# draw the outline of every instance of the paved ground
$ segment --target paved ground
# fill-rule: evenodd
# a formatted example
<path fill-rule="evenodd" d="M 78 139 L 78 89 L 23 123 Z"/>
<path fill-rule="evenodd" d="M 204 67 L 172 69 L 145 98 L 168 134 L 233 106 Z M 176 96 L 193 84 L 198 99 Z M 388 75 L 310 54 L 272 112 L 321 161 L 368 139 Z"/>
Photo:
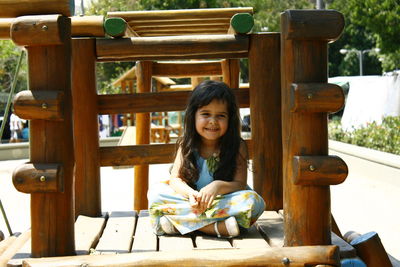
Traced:
<path fill-rule="evenodd" d="M 341 154 L 342 158 L 346 161 L 349 167 L 349 176 L 343 185 L 332 186 L 332 212 L 343 234 L 349 230 L 353 230 L 363 234 L 375 230 L 379 235 L 387 251 L 393 256 L 400 260 L 400 215 L 399 211 L 400 195 L 400 170 L 372 163 L 369 167 L 363 162 L 353 157 Z M 29 228 L 29 195 L 17 192 L 14 188 L 11 181 L 11 175 L 14 168 L 27 160 L 15 160 L 11 161 L 0 161 L 0 195 L 13 231 L 24 231 Z M 102 211 L 121 210 L 131 210 L 133 206 L 133 168 L 114 169 L 109 166 L 101 169 L 102 177 Z M 150 170 L 150 184 L 160 178 L 168 174 L 169 165 L 154 165 Z M 0 218 L 0 229 L 7 235 L 7 229 L 2 218 Z"/>

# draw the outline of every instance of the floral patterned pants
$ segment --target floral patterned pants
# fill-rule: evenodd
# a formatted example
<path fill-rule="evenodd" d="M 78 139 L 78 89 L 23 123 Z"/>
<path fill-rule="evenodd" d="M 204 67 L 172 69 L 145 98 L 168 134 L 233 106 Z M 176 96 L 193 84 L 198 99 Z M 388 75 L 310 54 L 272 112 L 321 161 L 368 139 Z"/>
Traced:
<path fill-rule="evenodd" d="M 211 207 L 201 214 L 194 213 L 190 206 L 188 199 L 177 193 L 165 182 L 160 182 L 153 186 L 148 192 L 149 210 L 151 221 L 155 234 L 160 235 L 165 234 L 160 225 L 159 220 L 163 215 L 170 221 L 181 234 L 186 234 L 192 232 L 212 223 L 223 220 L 234 215 L 240 227 L 248 228 L 254 223 L 263 212 L 265 208 L 265 202 L 254 190 L 243 190 L 217 196 L 213 202 Z"/>

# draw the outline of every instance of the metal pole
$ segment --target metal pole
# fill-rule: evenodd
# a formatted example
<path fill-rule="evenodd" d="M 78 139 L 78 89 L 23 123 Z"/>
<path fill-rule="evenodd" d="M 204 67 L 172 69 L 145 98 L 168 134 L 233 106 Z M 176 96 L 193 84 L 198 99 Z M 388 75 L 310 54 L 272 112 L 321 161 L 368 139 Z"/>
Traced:
<path fill-rule="evenodd" d="M 359 55 L 359 64 L 360 76 L 363 76 L 363 51 L 357 50 L 357 51 Z"/>
<path fill-rule="evenodd" d="M 9 232 L 10 237 L 12 235 L 13 235 L 8 219 L 5 212 L 4 208 L 2 204 L 1 199 L 0 200 L 0 208 L 4 218 L 7 228 Z"/>
<path fill-rule="evenodd" d="M 324 9 L 324 4 L 323 0 L 317 0 L 316 3 L 316 9 Z"/>

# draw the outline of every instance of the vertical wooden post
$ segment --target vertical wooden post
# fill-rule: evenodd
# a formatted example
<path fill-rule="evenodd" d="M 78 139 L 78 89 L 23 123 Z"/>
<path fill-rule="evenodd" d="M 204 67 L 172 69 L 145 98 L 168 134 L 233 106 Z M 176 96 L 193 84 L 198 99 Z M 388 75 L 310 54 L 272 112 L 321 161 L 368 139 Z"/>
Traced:
<path fill-rule="evenodd" d="M 63 115 L 63 121 L 31 120 L 30 125 L 30 161 L 34 163 L 62 163 L 64 171 L 64 193 L 31 193 L 31 225 L 32 257 L 71 255 L 75 254 L 74 233 L 74 200 L 73 179 L 74 156 L 72 126 L 71 73 L 71 52 L 70 29 L 70 19 L 66 17 L 62 24 L 63 41 L 62 45 L 42 46 L 28 46 L 29 89 L 33 91 L 60 91 L 64 92 Z"/>
<path fill-rule="evenodd" d="M 99 152 L 99 132 L 97 100 L 95 64 L 96 59 L 95 50 L 95 39 L 80 38 L 72 40 L 72 84 L 73 106 L 74 130 L 75 166 L 75 216 L 82 215 L 95 217 L 101 215 L 101 194 L 100 175 Z"/>
<path fill-rule="evenodd" d="M 266 210 L 278 210 L 283 207 L 282 192 L 282 148 L 280 100 L 281 96 L 280 87 L 280 33 L 250 34 L 249 63 L 250 89 L 251 126 L 252 140 L 258 144 L 253 145 L 253 160 L 254 172 L 253 177 L 254 189 L 266 200 Z"/>
<path fill-rule="evenodd" d="M 328 155 L 327 113 L 291 112 L 291 88 L 293 83 L 327 83 L 327 42 L 337 38 L 343 29 L 344 21 L 342 15 L 336 11 L 292 10 L 281 14 L 281 26 L 282 32 L 281 39 L 282 95 L 283 176 L 284 182 L 284 225 L 285 235 L 284 242 L 285 246 L 320 245 L 331 244 L 330 186 L 295 185 L 293 181 L 293 168 L 292 163 L 295 156 Z"/>
<path fill-rule="evenodd" d="M 127 93 L 126 90 L 126 80 L 122 80 L 121 83 L 121 92 L 122 94 L 126 94 Z M 127 121 L 128 114 L 124 113 L 126 114 L 123 114 L 122 123 L 123 126 L 127 126 L 128 125 L 127 123 L 128 119 Z"/>
<path fill-rule="evenodd" d="M 221 67 L 223 75 L 223 82 L 225 82 L 231 88 L 239 88 L 239 75 L 240 71 L 239 60 L 237 59 L 226 59 L 222 61 L 221 62 Z"/>
<path fill-rule="evenodd" d="M 148 181 L 149 165 L 136 165 L 134 168 L 134 209 L 136 210 L 147 209 L 147 199 Z M 151 84 L 152 76 L 152 61 L 138 61 L 136 65 L 137 85 L 138 93 L 150 92 L 152 83 Z M 136 113 L 136 144 L 150 144 L 150 113 Z"/>
<path fill-rule="evenodd" d="M 135 93 L 134 86 L 134 82 L 133 80 L 129 80 L 128 82 L 129 92 L 130 94 L 134 94 Z M 132 126 L 134 125 L 135 117 L 135 113 L 130 113 L 130 125 L 128 126 Z"/>

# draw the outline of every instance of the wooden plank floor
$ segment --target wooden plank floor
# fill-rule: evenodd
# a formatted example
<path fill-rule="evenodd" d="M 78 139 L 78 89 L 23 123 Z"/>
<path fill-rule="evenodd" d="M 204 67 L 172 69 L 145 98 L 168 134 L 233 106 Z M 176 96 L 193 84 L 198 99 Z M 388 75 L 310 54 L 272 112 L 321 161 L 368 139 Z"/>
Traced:
<path fill-rule="evenodd" d="M 153 232 L 150 222 L 150 218 L 147 210 L 143 210 L 138 213 L 133 211 L 127 212 L 111 212 L 109 216 L 106 215 L 99 218 L 92 218 L 83 216 L 79 216 L 75 224 L 76 230 L 75 236 L 77 255 L 88 254 L 117 254 L 141 252 L 210 250 L 215 249 L 258 249 L 283 246 L 283 219 L 282 214 L 274 211 L 265 211 L 255 224 L 249 229 L 244 229 L 239 237 L 229 239 L 225 238 L 220 238 L 204 235 L 198 232 L 183 236 L 179 235 L 173 236 L 156 236 Z M 28 250 L 30 243 L 30 238 L 24 243 L 20 244 L 20 248 L 16 254 L 8 261 L 8 266 L 22 266 L 22 260 L 30 257 Z M 341 258 L 349 258 L 355 256 L 355 249 L 335 235 L 334 234 L 332 239 L 334 244 L 340 246 Z"/>

